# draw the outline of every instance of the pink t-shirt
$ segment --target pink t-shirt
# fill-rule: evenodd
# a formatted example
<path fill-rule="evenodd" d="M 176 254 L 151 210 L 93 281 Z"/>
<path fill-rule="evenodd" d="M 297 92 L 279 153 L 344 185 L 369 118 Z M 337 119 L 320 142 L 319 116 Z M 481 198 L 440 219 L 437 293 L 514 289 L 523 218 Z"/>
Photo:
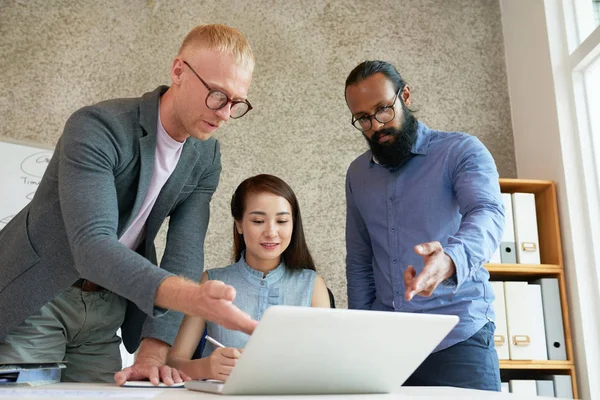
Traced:
<path fill-rule="evenodd" d="M 148 191 L 138 214 L 131 224 L 119 239 L 119 242 L 132 249 L 136 249 L 145 237 L 145 227 L 147 219 L 151 211 L 162 188 L 176 167 L 182 152 L 183 146 L 185 142 L 179 142 L 170 137 L 162 125 L 159 112 L 157 123 L 157 137 L 155 153 L 155 160 L 151 179 Z"/>

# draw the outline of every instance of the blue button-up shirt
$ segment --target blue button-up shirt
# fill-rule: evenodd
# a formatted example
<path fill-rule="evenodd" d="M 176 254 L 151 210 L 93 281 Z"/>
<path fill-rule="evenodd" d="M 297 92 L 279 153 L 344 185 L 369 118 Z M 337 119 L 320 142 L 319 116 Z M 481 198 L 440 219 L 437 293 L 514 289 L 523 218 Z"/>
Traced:
<path fill-rule="evenodd" d="M 499 186 L 497 169 L 490 153 L 476 137 L 464 133 L 434 131 L 419 122 L 417 137 L 411 151 L 415 156 L 397 170 L 387 169 L 374 162 L 371 151 L 366 152 L 353 161 L 348 170 L 346 180 L 347 215 L 346 230 L 348 299 L 349 308 L 454 315 L 459 316 L 460 322 L 435 350 L 440 350 L 467 339 L 494 318 L 493 302 L 494 296 L 489 280 L 489 274 L 483 266 L 499 245 L 504 227 L 504 208 Z M 405 300 L 404 270 L 412 264 L 418 274 L 423 270 L 424 259 L 414 252 L 414 245 L 438 240 L 455 264 L 457 274 L 452 280 L 454 284 L 439 285 L 430 297 L 416 296 L 410 301 Z"/>
<path fill-rule="evenodd" d="M 267 308 L 274 305 L 284 305 L 310 307 L 312 299 L 316 274 L 315 270 L 305 269 L 288 269 L 283 262 L 265 276 L 262 272 L 252 268 L 245 262 L 245 255 L 242 255 L 239 261 L 227 267 L 207 270 L 209 280 L 218 280 L 232 286 L 236 289 L 236 295 L 233 304 L 248 314 L 255 320 L 259 321 Z M 244 348 L 249 338 L 245 333 L 227 329 L 211 321 L 207 321 L 207 334 L 228 347 Z M 212 343 L 206 342 L 202 357 L 210 355 L 215 348 Z"/>

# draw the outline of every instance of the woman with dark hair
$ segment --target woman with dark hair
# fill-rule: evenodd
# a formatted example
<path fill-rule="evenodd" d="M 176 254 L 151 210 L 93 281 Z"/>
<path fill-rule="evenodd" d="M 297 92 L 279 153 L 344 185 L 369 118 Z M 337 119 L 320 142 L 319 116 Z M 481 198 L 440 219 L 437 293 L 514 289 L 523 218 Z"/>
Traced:
<path fill-rule="evenodd" d="M 231 212 L 234 220 L 233 229 L 234 246 L 233 253 L 234 264 L 221 268 L 208 270 L 203 273 L 201 281 L 220 280 L 234 287 L 237 293 L 233 303 L 256 320 L 260 319 L 266 308 L 272 305 L 286 305 L 330 308 L 330 300 L 324 279 L 317 273 L 305 240 L 299 206 L 296 196 L 287 183 L 275 176 L 263 174 L 246 179 L 238 186 L 231 200 Z M 243 333 L 226 329 L 202 318 L 185 316 L 174 344 L 169 352 L 168 363 L 194 379 L 215 379 L 226 381 L 249 337 Z M 209 336 L 225 347 L 216 346 L 207 341 L 201 359 L 190 360 L 202 337 L 206 327 Z"/>

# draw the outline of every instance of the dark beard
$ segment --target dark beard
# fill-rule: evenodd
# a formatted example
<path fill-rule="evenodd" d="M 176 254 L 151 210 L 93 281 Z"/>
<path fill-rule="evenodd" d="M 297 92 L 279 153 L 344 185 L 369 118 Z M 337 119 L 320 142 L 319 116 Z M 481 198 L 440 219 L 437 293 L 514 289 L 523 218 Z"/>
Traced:
<path fill-rule="evenodd" d="M 404 119 L 400 129 L 392 128 L 386 128 L 375 131 L 371 139 L 364 135 L 376 161 L 381 165 L 389 169 L 396 169 L 400 167 L 414 156 L 411 150 L 416 138 L 418 127 L 418 123 L 416 119 L 403 103 Z M 380 144 L 378 141 L 383 135 L 390 135 L 392 140 Z"/>

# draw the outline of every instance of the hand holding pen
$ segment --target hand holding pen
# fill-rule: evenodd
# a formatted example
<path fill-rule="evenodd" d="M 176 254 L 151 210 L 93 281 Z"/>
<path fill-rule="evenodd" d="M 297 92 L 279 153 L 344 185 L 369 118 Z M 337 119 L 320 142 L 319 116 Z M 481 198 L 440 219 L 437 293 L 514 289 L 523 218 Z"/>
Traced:
<path fill-rule="evenodd" d="M 210 336 L 206 335 L 206 340 L 214 345 L 215 349 L 209 357 L 210 369 L 210 378 L 219 380 L 226 381 L 237 362 L 237 359 L 241 356 L 241 351 L 235 348 L 228 348 Z"/>

